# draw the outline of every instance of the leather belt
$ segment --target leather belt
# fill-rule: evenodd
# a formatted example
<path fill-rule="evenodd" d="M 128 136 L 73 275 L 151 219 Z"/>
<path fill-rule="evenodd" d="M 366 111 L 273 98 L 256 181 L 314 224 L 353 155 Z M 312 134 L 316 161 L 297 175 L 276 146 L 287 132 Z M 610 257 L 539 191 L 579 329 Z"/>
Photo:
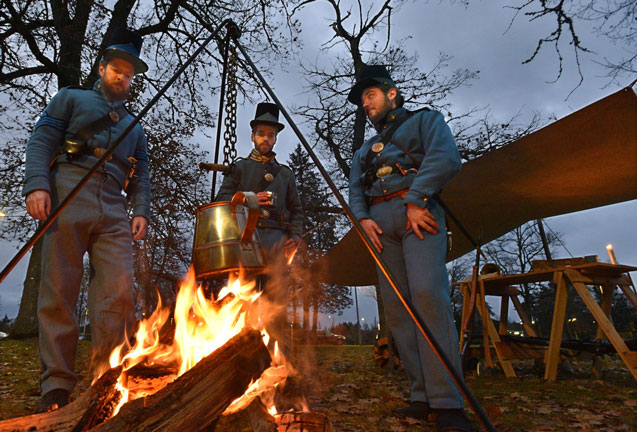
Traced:
<path fill-rule="evenodd" d="M 381 196 L 371 197 L 370 206 L 386 201 L 388 201 L 396 197 L 400 197 L 404 198 L 409 190 L 409 188 L 405 188 L 389 194 L 387 195 Z"/>
<path fill-rule="evenodd" d="M 113 154 L 105 160 L 115 165 L 122 171 L 127 175 L 131 167 L 130 161 L 125 161 L 121 159 Z M 88 153 L 100 159 L 105 154 L 108 149 L 107 148 L 95 147 L 86 145 L 86 148 Z"/>

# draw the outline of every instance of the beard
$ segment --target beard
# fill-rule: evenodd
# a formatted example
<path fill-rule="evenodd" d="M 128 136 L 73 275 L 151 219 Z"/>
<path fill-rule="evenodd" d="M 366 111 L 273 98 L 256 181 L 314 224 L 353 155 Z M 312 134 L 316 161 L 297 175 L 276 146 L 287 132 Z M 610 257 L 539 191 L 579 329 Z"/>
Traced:
<path fill-rule="evenodd" d="M 373 112 L 368 112 L 366 113 L 369 120 L 375 125 L 381 124 L 385 122 L 387 114 L 393 109 L 392 104 L 389 98 L 386 95 L 382 106 L 377 110 L 374 109 Z"/>
<path fill-rule="evenodd" d="M 257 144 L 256 147 L 257 151 L 263 155 L 266 156 L 272 153 L 273 146 L 268 145 L 270 144 L 264 143 L 260 143 L 262 144 Z"/>
<path fill-rule="evenodd" d="M 130 91 L 130 86 L 126 86 L 120 83 L 112 84 L 106 81 L 102 80 L 102 86 L 103 92 L 107 99 L 114 102 L 120 102 L 124 101 L 128 98 Z"/>

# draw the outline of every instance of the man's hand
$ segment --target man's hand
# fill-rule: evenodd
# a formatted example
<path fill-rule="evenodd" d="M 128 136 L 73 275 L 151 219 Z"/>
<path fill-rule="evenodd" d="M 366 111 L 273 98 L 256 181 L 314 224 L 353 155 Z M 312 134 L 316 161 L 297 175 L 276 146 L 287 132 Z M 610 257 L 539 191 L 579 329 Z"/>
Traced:
<path fill-rule="evenodd" d="M 284 252 L 286 256 L 286 257 L 290 256 L 295 253 L 301 241 L 301 238 L 296 237 L 294 238 L 289 238 L 284 244 Z"/>
<path fill-rule="evenodd" d="M 359 221 L 362 227 L 365 232 L 370 239 L 373 245 L 377 250 L 378 252 L 382 252 L 383 246 L 379 236 L 382 235 L 382 230 L 375 221 L 369 218 L 364 218 Z"/>
<path fill-rule="evenodd" d="M 131 229 L 134 242 L 142 239 L 146 236 L 148 225 L 148 221 L 145 217 L 141 216 L 135 216 L 132 220 L 131 225 Z"/>
<path fill-rule="evenodd" d="M 26 198 L 26 205 L 28 214 L 34 218 L 40 220 L 45 220 L 49 216 L 51 209 L 51 201 L 49 192 L 44 190 L 37 190 L 28 194 Z"/>
<path fill-rule="evenodd" d="M 407 218 L 408 220 L 406 230 L 412 229 L 419 239 L 424 239 L 423 235 L 420 231 L 421 228 L 433 235 L 437 233 L 439 226 L 433 216 L 428 209 L 419 207 L 413 204 L 407 203 Z"/>
<path fill-rule="evenodd" d="M 272 197 L 268 196 L 268 192 L 264 191 L 260 192 L 259 191 L 256 195 L 258 200 L 258 202 L 261 207 L 270 206 Z"/>

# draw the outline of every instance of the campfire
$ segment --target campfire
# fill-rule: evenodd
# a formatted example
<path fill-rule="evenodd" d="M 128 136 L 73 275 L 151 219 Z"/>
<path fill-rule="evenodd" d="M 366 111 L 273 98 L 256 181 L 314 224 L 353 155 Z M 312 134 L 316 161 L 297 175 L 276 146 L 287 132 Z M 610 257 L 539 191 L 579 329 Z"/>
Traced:
<path fill-rule="evenodd" d="M 0 431 L 135 431 L 214 430 L 222 415 L 247 415 L 254 431 L 330 431 L 329 421 L 321 413 L 310 413 L 303 397 L 297 392 L 283 397 L 287 383 L 295 381 L 297 373 L 281 352 L 276 341 L 271 340 L 256 311 L 264 309 L 255 303 L 261 300 L 255 283 L 239 277 L 230 280 L 215 298 L 208 298 L 197 282 L 192 267 L 181 285 L 173 310 L 160 304 L 153 314 L 139 323 L 131 345 L 127 342 L 115 348 L 110 355 L 109 367 L 103 367 L 87 391 L 66 407 L 50 412 L 0 422 Z"/>

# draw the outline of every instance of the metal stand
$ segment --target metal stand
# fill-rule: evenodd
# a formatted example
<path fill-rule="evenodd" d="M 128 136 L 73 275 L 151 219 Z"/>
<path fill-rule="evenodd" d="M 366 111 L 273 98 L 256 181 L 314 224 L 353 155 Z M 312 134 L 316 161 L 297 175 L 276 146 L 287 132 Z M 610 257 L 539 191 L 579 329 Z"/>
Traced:
<path fill-rule="evenodd" d="M 218 116 L 217 129 L 215 150 L 214 157 L 214 164 L 218 164 L 221 135 L 221 121 L 223 113 L 225 95 L 227 71 L 230 36 L 229 31 L 224 39 L 223 66 L 222 77 L 220 91 L 219 109 Z M 211 201 L 214 201 L 215 195 L 216 180 L 217 176 L 217 171 L 213 169 L 213 175 L 211 189 Z"/>

